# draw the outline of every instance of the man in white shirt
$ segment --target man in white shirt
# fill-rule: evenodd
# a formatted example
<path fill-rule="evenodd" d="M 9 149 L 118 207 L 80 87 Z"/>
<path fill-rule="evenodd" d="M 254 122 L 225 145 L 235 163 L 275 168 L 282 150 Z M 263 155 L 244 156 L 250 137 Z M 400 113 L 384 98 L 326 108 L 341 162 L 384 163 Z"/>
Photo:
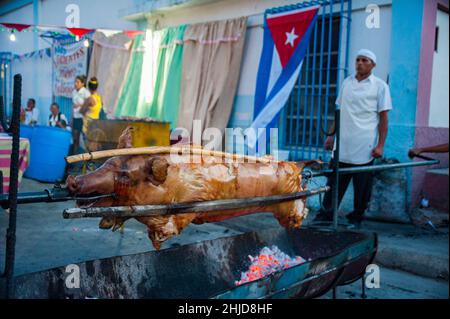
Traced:
<path fill-rule="evenodd" d="M 35 99 L 31 98 L 27 101 L 27 107 L 25 111 L 25 119 L 24 124 L 27 125 L 32 125 L 37 124 L 37 123 L 39 119 L 39 110 L 35 107 L 36 105 Z"/>
<path fill-rule="evenodd" d="M 392 109 L 392 105 L 389 87 L 384 81 L 372 74 L 372 70 L 376 65 L 376 55 L 368 49 L 363 49 L 358 52 L 356 60 L 356 75 L 350 76 L 343 81 L 336 103 L 341 110 L 340 133 L 340 145 L 339 164 L 341 168 L 372 165 L 375 159 L 383 155 L 388 129 L 388 111 Z M 360 222 L 370 200 L 372 185 L 372 172 L 363 172 L 355 174 L 344 174 L 339 176 L 339 184 L 338 203 L 340 204 L 349 184 L 353 179 L 354 193 L 354 211 L 346 217 L 352 222 Z M 315 220 L 332 221 L 332 193 L 328 192 L 325 196 L 320 212 Z M 330 135 L 325 142 L 326 149 L 333 149 L 334 137 Z M 332 178 L 328 178 L 328 185 L 333 186 Z"/>

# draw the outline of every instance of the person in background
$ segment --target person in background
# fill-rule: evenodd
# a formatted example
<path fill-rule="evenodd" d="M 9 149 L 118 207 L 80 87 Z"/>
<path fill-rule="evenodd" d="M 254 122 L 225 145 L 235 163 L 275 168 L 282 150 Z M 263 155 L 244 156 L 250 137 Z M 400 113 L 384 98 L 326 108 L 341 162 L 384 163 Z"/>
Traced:
<path fill-rule="evenodd" d="M 83 116 L 83 126 L 82 131 L 85 136 L 88 131 L 89 123 L 91 120 L 99 120 L 102 107 L 102 100 L 100 96 L 97 91 L 98 85 L 98 81 L 96 77 L 91 77 L 88 83 L 88 87 L 90 92 L 90 96 L 86 99 L 84 105 L 81 107 L 80 112 Z"/>
<path fill-rule="evenodd" d="M 82 130 L 83 124 L 83 116 L 80 111 L 85 102 L 90 96 L 90 92 L 85 88 L 86 82 L 86 76 L 77 76 L 75 80 L 75 88 L 72 93 L 73 108 L 72 125 L 72 129 L 73 141 L 72 150 L 71 154 L 75 154 L 78 150 L 80 141 L 80 135 Z"/>
<path fill-rule="evenodd" d="M 423 153 L 448 153 L 449 151 L 449 143 L 443 143 L 445 144 L 441 144 L 424 147 L 417 148 L 413 148 L 409 149 L 408 154 L 408 156 L 412 159 L 417 156 L 419 156 Z M 421 208 L 425 208 L 429 207 L 430 203 L 428 199 L 425 197 L 423 193 L 422 193 L 419 207 Z M 447 177 L 447 184 L 448 182 L 448 175 Z M 447 225 L 448 223 L 448 218 L 447 220 Z"/>
<path fill-rule="evenodd" d="M 345 168 L 373 165 L 374 159 L 382 157 L 388 130 L 388 113 L 392 108 L 391 96 L 389 86 L 381 79 L 373 75 L 372 71 L 376 66 L 377 61 L 376 56 L 371 50 L 362 49 L 357 52 L 355 63 L 356 74 L 348 77 L 343 81 L 336 103 L 341 109 L 340 150 L 339 166 Z M 351 223 L 360 223 L 370 200 L 372 187 L 372 172 L 361 172 L 342 175 L 339 179 L 338 205 L 339 205 L 351 181 L 353 182 L 354 192 L 354 211 L 346 216 Z M 327 192 L 324 197 L 323 204 L 315 220 L 320 221 L 332 221 L 332 192 Z M 325 148 L 331 150 L 335 142 L 333 136 L 329 136 L 326 141 Z M 333 178 L 328 178 L 328 186 L 333 186 Z"/>
<path fill-rule="evenodd" d="M 60 112 L 60 109 L 58 104 L 56 103 L 52 103 L 50 109 L 51 113 L 49 116 L 48 125 L 52 127 L 58 127 L 64 129 L 70 130 L 70 126 L 67 125 L 68 123 L 66 116 Z"/>
<path fill-rule="evenodd" d="M 39 111 L 36 107 L 36 103 L 35 99 L 31 98 L 27 100 L 27 108 L 21 112 L 21 116 L 23 120 L 24 118 L 24 124 L 27 125 L 33 125 L 37 124 L 39 117 Z"/>
<path fill-rule="evenodd" d="M 448 153 L 449 151 L 449 143 L 445 143 L 445 144 L 434 145 L 432 146 L 420 148 L 413 148 L 409 150 L 408 155 L 411 159 L 412 158 L 419 155 L 423 153 Z"/>
<path fill-rule="evenodd" d="M 444 143 L 446 144 L 442 144 L 424 147 L 413 148 L 408 151 L 408 155 L 411 159 L 412 158 L 419 155 L 423 153 L 448 153 L 449 145 L 449 143 Z"/>

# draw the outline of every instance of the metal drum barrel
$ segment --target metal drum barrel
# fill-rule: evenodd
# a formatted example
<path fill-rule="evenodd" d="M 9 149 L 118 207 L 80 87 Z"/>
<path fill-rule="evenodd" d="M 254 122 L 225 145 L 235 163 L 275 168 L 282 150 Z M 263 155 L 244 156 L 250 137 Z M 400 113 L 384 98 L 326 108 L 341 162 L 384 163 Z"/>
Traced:
<path fill-rule="evenodd" d="M 334 231 L 306 228 L 290 231 L 280 228 L 247 233 L 156 251 L 89 261 L 78 263 L 80 271 L 80 287 L 68 289 L 65 283 L 68 275 L 64 266 L 35 273 L 20 275 L 15 278 L 15 298 L 195 298 L 308 298 L 319 297 L 337 285 L 343 285 L 359 279 L 364 275 L 366 266 L 372 262 L 377 248 L 376 235 L 350 231 Z M 260 279 L 236 287 L 235 282 L 249 266 L 249 255 L 257 255 L 262 247 L 274 245 L 290 256 L 300 255 L 307 261 L 303 263 L 271 274 Z"/>

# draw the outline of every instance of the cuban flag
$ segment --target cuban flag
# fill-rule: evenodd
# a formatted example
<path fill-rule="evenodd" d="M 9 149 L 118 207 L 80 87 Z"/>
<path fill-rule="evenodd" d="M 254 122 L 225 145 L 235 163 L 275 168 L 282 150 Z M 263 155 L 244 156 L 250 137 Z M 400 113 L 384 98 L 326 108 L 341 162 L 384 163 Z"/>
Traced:
<path fill-rule="evenodd" d="M 279 113 L 286 103 L 298 77 L 307 48 L 309 44 L 310 36 L 317 20 L 317 16 L 320 6 L 312 6 L 307 8 L 292 10 L 279 13 L 271 13 L 272 9 L 265 12 L 265 17 L 263 43 L 263 47 L 257 75 L 254 108 L 254 113 L 253 122 L 250 127 L 256 133 L 253 137 L 250 133 L 247 140 L 249 148 L 254 150 L 258 139 L 265 131 L 257 129 L 274 127 Z"/>

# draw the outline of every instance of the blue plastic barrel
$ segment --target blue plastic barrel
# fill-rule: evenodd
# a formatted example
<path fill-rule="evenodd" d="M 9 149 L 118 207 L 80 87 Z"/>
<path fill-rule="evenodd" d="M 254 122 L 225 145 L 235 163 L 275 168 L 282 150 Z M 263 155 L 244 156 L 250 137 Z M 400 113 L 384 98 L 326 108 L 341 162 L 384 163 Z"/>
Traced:
<path fill-rule="evenodd" d="M 69 153 L 71 141 L 71 133 L 64 129 L 45 126 L 36 126 L 32 127 L 23 125 L 21 127 L 21 136 L 26 137 L 30 139 L 30 164 L 23 176 L 45 182 L 55 182 L 63 179 L 66 166 L 65 158 Z M 32 132 L 31 137 L 29 137 L 30 127 Z"/>
<path fill-rule="evenodd" d="M 20 137 L 29 139 L 31 144 L 31 141 L 33 133 L 33 126 L 20 124 Z"/>

